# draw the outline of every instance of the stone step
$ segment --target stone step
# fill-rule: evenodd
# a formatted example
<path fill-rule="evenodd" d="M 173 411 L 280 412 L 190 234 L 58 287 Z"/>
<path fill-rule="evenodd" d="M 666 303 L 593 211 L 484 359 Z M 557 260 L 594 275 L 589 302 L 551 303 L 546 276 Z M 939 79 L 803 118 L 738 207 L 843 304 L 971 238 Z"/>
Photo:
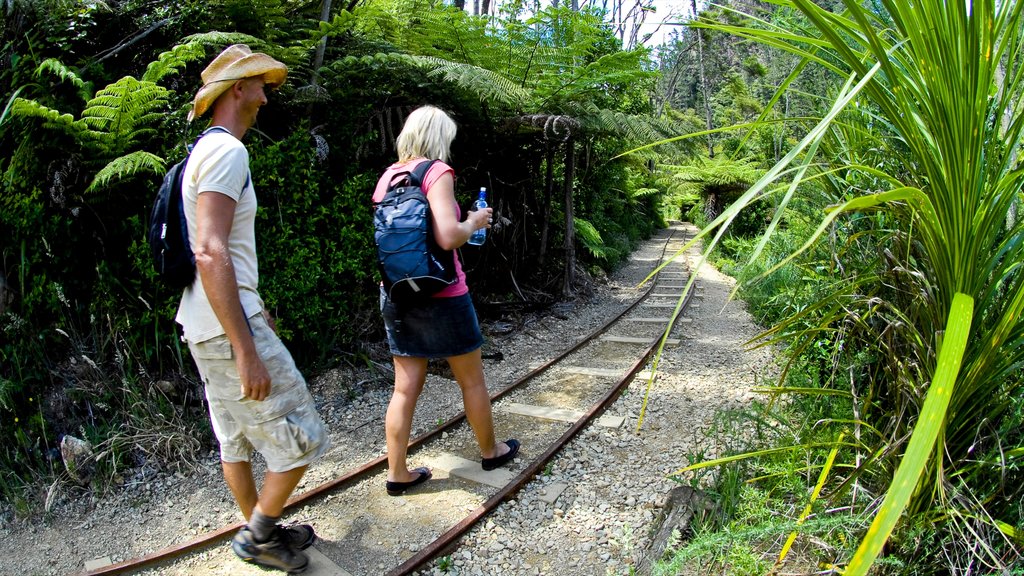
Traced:
<path fill-rule="evenodd" d="M 650 338 L 634 337 L 614 335 L 605 335 L 600 338 L 602 341 L 614 343 L 639 344 L 650 344 L 653 340 Z M 668 339 L 666 342 L 667 345 L 677 345 L 680 343 L 680 339 Z"/>
<path fill-rule="evenodd" d="M 515 476 L 511 471 L 504 467 L 489 471 L 484 471 L 479 461 L 468 460 L 452 454 L 442 454 L 433 458 L 428 459 L 427 466 L 433 469 L 445 470 L 451 475 L 473 482 L 490 486 L 496 488 L 501 488 L 507 485 Z"/>
<path fill-rule="evenodd" d="M 626 321 L 634 322 L 647 323 L 657 323 L 666 324 L 672 319 L 668 318 L 647 318 L 640 317 L 636 318 L 627 318 Z M 692 322 L 692 318 L 681 317 L 677 318 L 677 323 L 681 323 L 684 324 Z"/>
<path fill-rule="evenodd" d="M 516 403 L 502 403 L 497 405 L 501 411 L 526 416 L 561 422 L 576 422 L 585 415 L 583 411 L 565 409 Z M 609 428 L 619 428 L 625 421 L 625 417 L 606 414 L 594 421 L 596 425 Z"/>
<path fill-rule="evenodd" d="M 571 366 L 563 369 L 567 372 L 578 374 L 605 377 L 612 377 L 617 378 L 622 376 L 624 371 L 616 369 L 608 369 L 589 367 Z M 648 371 L 643 371 L 634 376 L 639 379 L 649 379 L 651 373 Z"/>
<path fill-rule="evenodd" d="M 306 570 L 303 572 L 304 576 L 352 576 L 351 574 L 336 564 L 313 546 L 304 550 L 309 560 L 309 564 Z M 260 574 L 266 575 L 266 570 L 261 570 Z"/>

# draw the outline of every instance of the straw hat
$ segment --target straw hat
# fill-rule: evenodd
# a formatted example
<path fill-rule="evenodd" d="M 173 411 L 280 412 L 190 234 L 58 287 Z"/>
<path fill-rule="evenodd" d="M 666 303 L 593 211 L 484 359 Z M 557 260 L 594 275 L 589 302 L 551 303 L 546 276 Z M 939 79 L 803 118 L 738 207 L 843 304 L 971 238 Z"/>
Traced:
<path fill-rule="evenodd" d="M 202 116 L 219 96 L 229 89 L 235 82 L 242 79 L 263 76 L 268 87 L 274 88 L 280 85 L 286 80 L 288 66 L 263 53 L 253 53 L 246 44 L 236 44 L 228 47 L 215 58 L 201 74 L 203 85 L 195 96 L 192 110 L 189 114 L 189 121 Z"/>

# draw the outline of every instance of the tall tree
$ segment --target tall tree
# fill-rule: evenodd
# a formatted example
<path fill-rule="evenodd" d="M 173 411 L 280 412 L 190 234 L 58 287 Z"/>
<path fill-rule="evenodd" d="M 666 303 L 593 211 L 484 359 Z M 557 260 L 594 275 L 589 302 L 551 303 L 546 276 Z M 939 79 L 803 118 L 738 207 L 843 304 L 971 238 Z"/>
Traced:
<path fill-rule="evenodd" d="M 575 232 L 575 221 L 573 195 L 576 157 L 574 140 L 570 138 L 566 143 L 565 171 L 563 184 L 564 189 L 565 234 L 564 243 L 565 255 L 563 285 L 562 292 L 563 296 L 568 297 L 572 294 L 572 288 L 575 278 L 576 257 L 574 236 Z"/>
<path fill-rule="evenodd" d="M 696 30 L 696 40 L 698 51 L 698 66 L 701 92 L 706 118 L 706 127 L 708 131 L 713 130 L 712 111 L 705 71 L 704 53 L 703 36 L 700 30 Z M 709 157 L 714 158 L 714 148 L 712 135 L 708 133 L 706 137 Z M 690 0 L 694 18 L 698 15 L 696 0 Z"/>

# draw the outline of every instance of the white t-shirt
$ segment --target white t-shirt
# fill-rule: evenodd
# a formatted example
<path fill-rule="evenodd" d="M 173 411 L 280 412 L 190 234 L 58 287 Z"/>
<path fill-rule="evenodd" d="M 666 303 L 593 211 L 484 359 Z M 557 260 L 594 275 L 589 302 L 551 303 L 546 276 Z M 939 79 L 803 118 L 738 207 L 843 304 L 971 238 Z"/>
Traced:
<path fill-rule="evenodd" d="M 249 158 L 245 146 L 232 135 L 221 131 L 213 131 L 201 138 L 192 151 L 184 171 L 183 190 L 184 209 L 190 240 L 197 238 L 196 212 L 199 193 L 221 193 L 235 200 L 237 204 L 228 243 L 228 247 L 236 275 L 241 303 L 247 318 L 259 313 L 263 308 L 263 303 L 258 294 L 258 268 L 255 237 L 255 220 L 257 205 L 255 190 L 249 177 Z M 175 321 L 182 325 L 185 339 L 194 343 L 201 342 L 225 333 L 210 304 L 198 274 L 192 285 L 184 290 Z"/>

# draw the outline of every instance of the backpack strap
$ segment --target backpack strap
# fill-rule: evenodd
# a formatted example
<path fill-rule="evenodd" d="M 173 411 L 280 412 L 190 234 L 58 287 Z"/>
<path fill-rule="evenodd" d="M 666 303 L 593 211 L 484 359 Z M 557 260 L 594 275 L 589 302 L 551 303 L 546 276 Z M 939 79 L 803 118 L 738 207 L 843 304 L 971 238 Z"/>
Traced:
<path fill-rule="evenodd" d="M 218 125 L 214 125 L 202 131 L 191 144 L 186 145 L 187 156 L 189 156 L 199 141 L 201 139 L 208 134 L 215 131 L 233 135 L 227 128 Z M 251 182 L 251 172 L 247 172 L 247 177 L 246 181 L 243 185 L 242 194 L 244 194 L 245 189 L 248 188 Z M 241 194 L 240 194 L 239 201 L 241 198 Z"/>
<path fill-rule="evenodd" d="M 423 182 L 426 174 L 430 169 L 439 160 L 428 160 L 420 163 L 409 175 L 411 185 L 416 186 L 420 186 L 422 189 Z M 423 194 L 426 194 L 425 189 Z"/>

